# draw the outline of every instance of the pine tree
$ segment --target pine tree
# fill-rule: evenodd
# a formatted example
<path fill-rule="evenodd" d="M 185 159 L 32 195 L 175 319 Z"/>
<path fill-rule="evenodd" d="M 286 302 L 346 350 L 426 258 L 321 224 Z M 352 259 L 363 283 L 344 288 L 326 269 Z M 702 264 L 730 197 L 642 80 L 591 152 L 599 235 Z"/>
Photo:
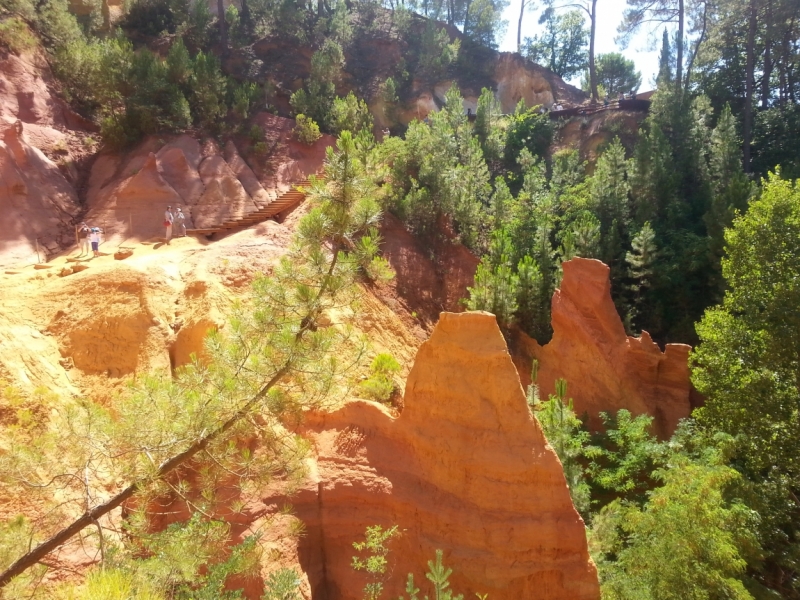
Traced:
<path fill-rule="evenodd" d="M 656 80 L 659 86 L 663 86 L 668 87 L 673 80 L 673 68 L 674 60 L 667 29 L 665 26 L 662 37 L 662 44 L 659 55 L 659 68 Z"/>
<path fill-rule="evenodd" d="M 711 136 L 711 146 L 710 169 L 712 181 L 712 200 L 704 219 L 710 242 L 710 248 L 716 280 L 716 288 L 721 292 L 722 288 L 721 271 L 721 260 L 724 253 L 724 230 L 731 226 L 736 211 L 743 212 L 747 207 L 747 202 L 752 193 L 753 186 L 743 171 L 741 156 L 741 144 L 736 131 L 736 124 L 729 105 L 726 105 Z"/>
<path fill-rule="evenodd" d="M 630 221 L 628 169 L 624 148 L 617 136 L 598 160 L 591 185 L 592 202 L 597 208 L 597 216 L 600 225 L 599 258 L 611 268 L 612 281 L 619 281 L 624 272 L 623 260 L 624 256 L 624 248 L 627 244 Z"/>
<path fill-rule="evenodd" d="M 236 306 L 228 328 L 210 336 L 206 348 L 209 362 L 189 364 L 173 379 L 141 378 L 132 392 L 108 409 L 90 402 L 61 404 L 49 421 L 4 431 L 10 451 L 0 455 L 0 476 L 7 490 L 21 489 L 29 495 L 38 490 L 42 503 L 57 497 L 62 510 L 83 513 L 61 529 L 62 521 L 40 523 L 45 528 L 32 534 L 33 539 L 48 538 L 20 556 L 0 574 L 1 588 L 88 526 L 99 526 L 104 516 L 124 503 L 136 508 L 126 523 L 134 553 L 140 548 L 137 539 L 150 530 L 146 508 L 159 505 L 155 501 L 169 492 L 191 513 L 214 516 L 229 501 L 232 486 L 244 497 L 277 470 L 289 478 L 300 471 L 305 444 L 280 425 L 305 407 L 318 406 L 345 393 L 364 352 L 363 344 L 344 321 L 333 328 L 321 325 L 323 315 L 334 308 L 343 315 L 356 315 L 353 305 L 359 295 L 355 283 L 363 274 L 362 266 L 370 259 L 359 240 L 379 223 L 380 213 L 374 185 L 358 159 L 353 137 L 346 131 L 326 156 L 324 181 L 313 178 L 308 198 L 313 208 L 299 224 L 291 250 L 274 268 L 273 274 L 255 280 L 251 300 Z M 129 484 L 105 502 L 94 501 L 113 476 Z M 244 439 L 252 440 L 256 453 L 235 442 Z"/>
<path fill-rule="evenodd" d="M 531 256 L 527 255 L 517 264 L 517 271 L 519 279 L 519 285 L 517 297 L 517 307 L 519 325 L 525 332 L 532 332 L 536 330 L 539 319 L 543 318 L 540 302 L 541 289 L 544 283 L 543 277 L 538 265 Z"/>
<path fill-rule="evenodd" d="M 469 310 L 484 310 L 495 314 L 499 325 L 504 328 L 509 326 L 514 320 L 517 309 L 517 301 L 519 285 L 519 278 L 512 270 L 510 261 L 511 239 L 504 229 L 494 231 L 489 253 L 483 257 L 477 269 L 473 286 L 468 288 L 469 296 L 465 304 Z"/>
<path fill-rule="evenodd" d="M 626 261 L 629 266 L 629 277 L 635 282 L 633 286 L 634 296 L 634 302 L 629 317 L 629 322 L 634 323 L 638 315 L 642 313 L 646 295 L 652 284 L 652 279 L 655 272 L 655 265 L 658 258 L 658 251 L 655 240 L 655 233 L 647 221 L 631 241 L 632 251 L 626 254 Z"/>

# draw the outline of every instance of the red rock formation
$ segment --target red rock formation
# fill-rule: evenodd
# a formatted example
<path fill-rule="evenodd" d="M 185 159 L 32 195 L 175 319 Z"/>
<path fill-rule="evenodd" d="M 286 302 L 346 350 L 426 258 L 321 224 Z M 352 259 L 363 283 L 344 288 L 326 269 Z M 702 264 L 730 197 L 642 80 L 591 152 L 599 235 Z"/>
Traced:
<path fill-rule="evenodd" d="M 195 204 L 204 193 L 205 189 L 197 168 L 190 163 L 182 149 L 174 146 L 166 146 L 158 155 L 158 160 L 164 180 L 180 194 L 184 204 L 188 206 Z"/>
<path fill-rule="evenodd" d="M 587 600 L 600 598 L 596 570 L 588 554 L 583 521 L 572 505 L 559 460 L 545 440 L 538 422 L 530 415 L 516 370 L 493 316 L 485 313 L 443 314 L 430 339 L 421 346 L 406 386 L 404 412 L 393 419 L 383 407 L 369 402 L 353 401 L 334 413 L 313 415 L 308 419 L 305 434 L 311 438 L 317 455 L 311 481 L 294 501 L 297 514 L 309 528 L 299 547 L 300 561 L 317 599 L 360 599 L 365 580 L 351 569 L 352 542 L 361 538 L 367 525 L 399 526 L 404 535 L 392 543 L 390 562 L 393 576 L 386 586 L 385 596 L 395 598 L 404 590 L 406 574 L 414 571 L 421 588 L 428 588 L 423 574 L 437 547 L 445 551 L 446 563 L 453 568 L 452 587 L 472 598 L 475 592 L 488 593 L 491 600 Z M 281 502 L 268 498 L 263 503 L 273 506 Z"/>
<path fill-rule="evenodd" d="M 39 150 L 29 144 L 25 131 L 26 125 L 19 121 L 5 127 L 0 121 L 0 205 L 2 212 L 2 226 L 0 230 L 0 266 L 16 264 L 31 264 L 38 261 L 36 248 L 38 239 L 39 258 L 44 261 L 47 255 L 57 252 L 63 244 L 70 242 L 74 234 L 70 222 L 79 211 L 77 195 L 62 174 L 58 167 Z"/>
<path fill-rule="evenodd" d="M 256 210 L 255 203 L 221 155 L 214 155 L 206 158 L 200 165 L 199 172 L 205 186 L 205 191 L 193 208 L 192 214 L 196 226 L 201 228 L 214 226 L 229 219 L 243 216 L 248 213 Z"/>
<path fill-rule="evenodd" d="M 656 431 L 662 438 L 671 435 L 680 419 L 688 416 L 691 412 L 688 361 L 689 345 L 668 343 L 663 353 L 646 332 L 637 338 L 627 336 L 610 294 L 609 268 L 600 261 L 577 258 L 565 263 L 563 282 L 552 298 L 552 324 L 554 332 L 552 340 L 542 347 L 522 333 L 522 356 L 516 361 L 522 374 L 530 373 L 530 358 L 539 360 L 538 382 L 543 396 L 553 393 L 555 380 L 562 377 L 568 381 L 568 395 L 573 398 L 576 414 L 588 413 L 591 427 L 598 428 L 601 423 L 598 414 L 626 408 L 634 414 L 649 414 L 653 416 Z"/>
<path fill-rule="evenodd" d="M 236 175 L 246 191 L 258 206 L 264 205 L 277 197 L 277 194 L 270 195 L 263 187 L 253 171 L 239 154 L 238 150 L 231 140 L 225 144 L 224 155 L 226 161 L 231 169 Z"/>

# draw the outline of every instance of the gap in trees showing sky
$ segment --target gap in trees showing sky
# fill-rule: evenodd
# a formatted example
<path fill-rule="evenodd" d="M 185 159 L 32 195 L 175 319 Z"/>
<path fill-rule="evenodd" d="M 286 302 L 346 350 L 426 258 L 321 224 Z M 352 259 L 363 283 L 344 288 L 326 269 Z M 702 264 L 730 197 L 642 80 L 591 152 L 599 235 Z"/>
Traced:
<path fill-rule="evenodd" d="M 626 4 L 625 0 L 597 0 L 597 22 L 595 46 L 595 55 L 613 52 L 620 52 L 627 58 L 634 61 L 642 76 L 640 91 L 646 91 L 654 88 L 654 81 L 658 68 L 658 57 L 663 25 L 650 29 L 643 27 L 630 41 L 626 49 L 622 49 L 616 44 L 617 28 L 621 21 Z M 503 19 L 509 22 L 504 38 L 500 44 L 499 51 L 516 52 L 516 40 L 520 6 L 520 0 L 511 0 L 503 14 Z M 544 2 L 537 0 L 532 10 L 527 11 L 523 19 L 522 34 L 523 39 L 542 32 L 543 26 L 538 24 L 538 20 L 544 8 Z M 568 82 L 580 88 L 580 76 Z M 554 3 L 555 7 L 568 5 L 570 0 Z M 588 18 L 585 26 L 589 27 Z M 670 28 L 671 35 L 674 28 Z M 565 8 L 564 11 L 573 9 Z"/>

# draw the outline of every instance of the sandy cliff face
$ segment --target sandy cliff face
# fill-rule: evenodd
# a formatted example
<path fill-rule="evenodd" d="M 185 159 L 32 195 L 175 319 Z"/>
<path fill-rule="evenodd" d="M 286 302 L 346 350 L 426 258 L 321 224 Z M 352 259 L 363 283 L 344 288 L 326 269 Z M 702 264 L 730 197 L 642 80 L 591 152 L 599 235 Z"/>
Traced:
<path fill-rule="evenodd" d="M 668 437 L 674 430 L 679 420 L 688 416 L 691 410 L 688 359 L 690 347 L 684 344 L 667 344 L 663 353 L 646 331 L 639 337 L 627 336 L 610 294 L 609 268 L 600 261 L 577 258 L 565 263 L 562 285 L 552 298 L 552 322 L 554 333 L 552 340 L 542 347 L 522 333 L 521 342 L 524 357 L 516 360 L 521 374 L 529 373 L 531 357 L 539 361 L 538 380 L 543 396 L 553 393 L 555 380 L 562 377 L 568 381 L 568 395 L 572 397 L 577 415 L 588 413 L 591 427 L 600 426 L 599 412 L 614 412 L 625 407 L 634 414 L 649 414 L 653 416 L 656 432 L 662 437 Z"/>
<path fill-rule="evenodd" d="M 164 236 L 163 215 L 168 205 L 175 211 L 179 205 L 187 217 L 186 228 L 208 228 L 255 211 L 288 190 L 293 184 L 318 171 L 322 166 L 326 147 L 333 143 L 331 136 L 325 136 L 313 145 L 299 147 L 292 139 L 292 121 L 264 113 L 256 118 L 274 138 L 273 145 L 277 150 L 268 158 L 274 175 L 260 178 L 242 157 L 235 143 L 230 139 L 222 149 L 212 140 L 200 141 L 188 135 L 155 137 L 148 138 L 126 155 L 102 154 L 94 163 L 89 181 L 87 221 L 106 230 L 108 238 L 118 243 Z"/>
<path fill-rule="evenodd" d="M 26 133 L 27 126 L 20 121 L 4 125 L 0 119 L 0 210 L 2 217 L 0 232 L 0 266 L 11 264 L 32 264 L 37 262 L 37 254 L 43 258 L 74 239 L 71 223 L 80 210 L 76 193 L 57 166 L 32 144 Z"/>
<path fill-rule="evenodd" d="M 443 314 L 430 339 L 421 346 L 407 381 L 404 412 L 395 420 L 380 405 L 353 401 L 335 413 L 310 415 L 304 433 L 313 440 L 315 456 L 310 481 L 294 501 L 298 517 L 304 520 L 309 531 L 299 544 L 299 559 L 316 598 L 359 599 L 365 580 L 351 570 L 352 542 L 361 538 L 367 525 L 398 525 L 404 533 L 392 546 L 390 561 L 393 576 L 386 589 L 386 597 L 398 597 L 405 585 L 406 573 L 415 572 L 419 586 L 426 588 L 423 574 L 437 547 L 445 550 L 446 563 L 454 569 L 453 587 L 472 598 L 474 592 L 488 593 L 491 599 L 589 600 L 599 598 L 596 570 L 588 555 L 583 522 L 572 505 L 558 458 L 545 440 L 538 422 L 530 415 L 518 376 L 493 316 L 485 313 Z M 264 505 L 277 505 L 276 499 L 264 498 Z"/>

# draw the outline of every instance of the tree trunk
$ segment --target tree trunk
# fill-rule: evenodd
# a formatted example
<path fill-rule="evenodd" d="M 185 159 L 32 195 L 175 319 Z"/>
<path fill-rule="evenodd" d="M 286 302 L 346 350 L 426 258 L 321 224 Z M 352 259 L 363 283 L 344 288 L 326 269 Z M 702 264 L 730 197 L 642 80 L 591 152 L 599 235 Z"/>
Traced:
<path fill-rule="evenodd" d="M 152 479 L 148 478 L 131 484 L 104 503 L 88 511 L 69 525 L 28 552 L 13 563 L 0 574 L 0 589 L 7 585 L 11 580 L 42 560 L 45 556 L 65 543 L 84 528 L 96 523 L 102 517 L 121 505 L 135 494 L 141 486 L 145 485 Z M 260 391 L 239 410 L 218 428 L 197 441 L 185 450 L 161 464 L 153 478 L 162 478 L 187 462 L 207 447 L 213 441 L 228 431 L 249 413 L 255 404 L 264 398 L 269 391 L 289 372 L 292 364 L 287 362 L 266 384 Z"/>
<path fill-rule="evenodd" d="M 701 32 L 696 42 L 687 65 L 685 78 L 684 91 L 687 92 L 689 87 L 691 74 L 693 66 L 701 45 L 704 41 L 707 32 L 709 3 L 710 2 L 706 1 L 703 8 L 703 22 Z"/>
<path fill-rule="evenodd" d="M 773 66 L 772 55 L 771 51 L 773 30 L 772 25 L 772 3 L 768 0 L 766 5 L 765 24 L 766 28 L 765 33 L 765 44 L 763 68 L 763 73 L 761 91 L 761 106 L 763 110 L 768 108 L 771 89 L 770 83 Z"/>
<path fill-rule="evenodd" d="M 684 0 L 679 0 L 678 7 L 678 31 L 676 63 L 676 75 L 675 79 L 676 85 L 679 91 L 683 88 L 683 60 L 684 38 L 684 31 L 685 11 Z"/>
<path fill-rule="evenodd" d="M 743 126 L 743 168 L 746 174 L 751 172 L 751 153 L 753 109 L 752 105 L 754 90 L 755 41 L 757 29 L 757 0 L 750 0 L 749 13 L 749 21 L 748 34 L 746 44 L 746 65 L 745 100 Z"/>
<path fill-rule="evenodd" d="M 596 70 L 595 63 L 595 48 L 596 26 L 596 8 L 597 0 L 592 0 L 590 19 L 591 23 L 590 32 L 589 57 L 589 75 L 590 91 L 592 99 L 596 101 L 599 100 L 597 88 Z"/>
<path fill-rule="evenodd" d="M 521 0 L 521 6 L 519 18 L 518 22 L 517 43 L 517 52 L 521 54 L 521 31 L 523 19 L 524 12 L 527 4 L 527 0 Z"/>
<path fill-rule="evenodd" d="M 228 45 L 227 34 L 227 24 L 225 18 L 225 11 L 224 4 L 223 0 L 217 0 L 217 4 L 218 16 L 220 32 L 220 41 L 222 48 L 223 55 L 227 52 Z"/>

